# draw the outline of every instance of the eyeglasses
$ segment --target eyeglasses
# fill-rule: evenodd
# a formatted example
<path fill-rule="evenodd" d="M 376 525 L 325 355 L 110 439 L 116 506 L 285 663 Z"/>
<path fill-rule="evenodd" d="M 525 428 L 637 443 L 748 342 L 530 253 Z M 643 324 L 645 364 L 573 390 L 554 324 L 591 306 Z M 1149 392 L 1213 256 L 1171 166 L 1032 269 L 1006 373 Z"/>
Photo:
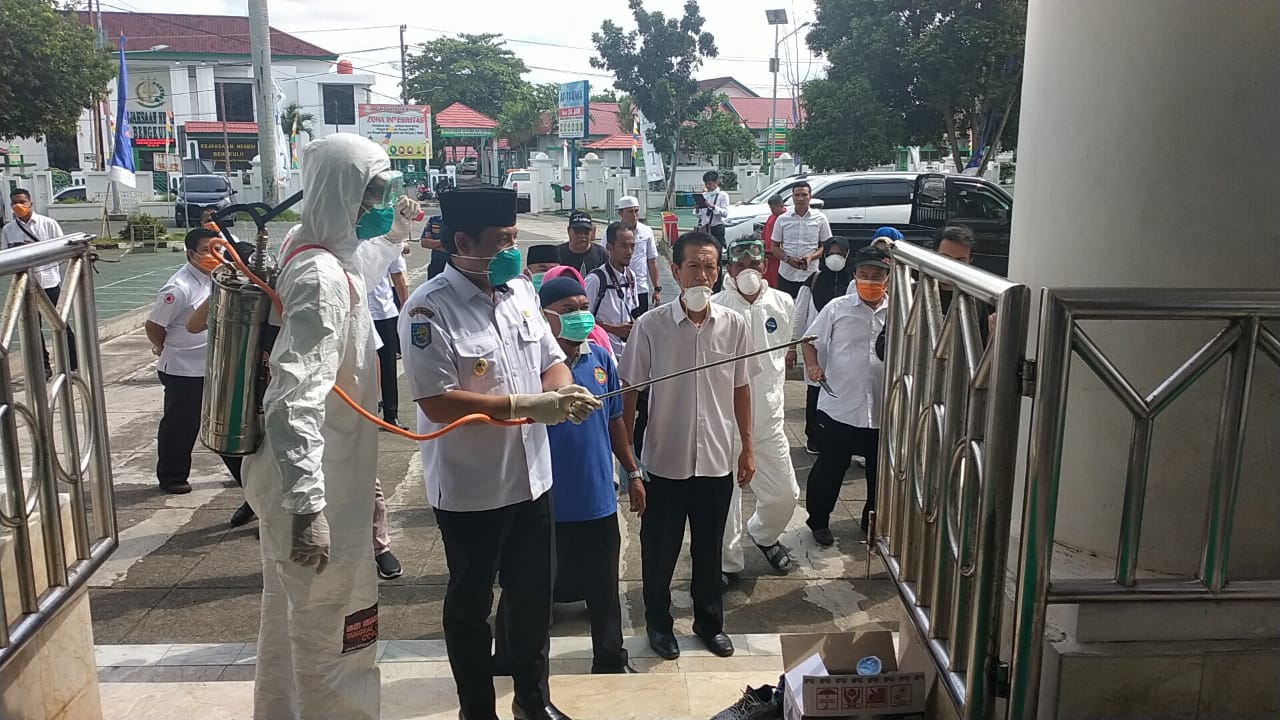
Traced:
<path fill-rule="evenodd" d="M 375 175 L 366 188 L 362 203 L 366 207 L 372 209 L 385 209 L 393 206 L 404 193 L 404 179 L 401 172 L 392 170 L 386 170 Z"/>
<path fill-rule="evenodd" d="M 763 245 L 758 244 L 743 244 L 734 246 L 728 248 L 728 257 L 731 262 L 736 262 L 744 258 L 748 258 L 756 260 L 763 260 L 765 256 Z"/>

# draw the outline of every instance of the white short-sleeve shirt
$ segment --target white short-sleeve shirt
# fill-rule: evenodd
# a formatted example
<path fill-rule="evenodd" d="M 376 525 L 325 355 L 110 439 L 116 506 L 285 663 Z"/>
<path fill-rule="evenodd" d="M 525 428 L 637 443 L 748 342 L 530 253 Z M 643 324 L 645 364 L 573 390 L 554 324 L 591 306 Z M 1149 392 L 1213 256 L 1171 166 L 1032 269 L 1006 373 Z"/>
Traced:
<path fill-rule="evenodd" d="M 799 215 L 793 210 L 787 212 L 777 218 L 771 236 L 771 242 L 782 247 L 784 254 L 789 257 L 796 257 L 813 253 L 820 244 L 831 237 L 832 233 L 828 219 L 821 211 L 810 208 L 805 215 Z M 818 262 L 815 258 L 806 270 L 797 269 L 786 263 L 779 263 L 779 276 L 793 282 L 801 282 L 818 270 Z"/>
<path fill-rule="evenodd" d="M 828 383 L 837 397 L 819 392 L 817 408 L 835 420 L 853 427 L 873 429 L 880 427 L 884 379 L 884 363 L 876 355 L 874 349 L 876 340 L 885 323 L 888 305 L 887 298 L 875 309 L 868 307 L 855 292 L 830 300 L 818 314 L 805 334 L 817 336 L 814 342 L 820 366 L 824 371 Z"/>
<path fill-rule="evenodd" d="M 207 357 L 207 331 L 192 333 L 187 330 L 186 325 L 191 316 L 211 295 L 211 278 L 193 267 L 187 262 L 159 290 L 147 320 L 166 329 L 165 342 L 157 366 L 158 371 L 171 375 L 190 377 L 203 377 L 206 371 Z"/>
<path fill-rule="evenodd" d="M 405 273 L 407 269 L 406 263 L 402 256 L 396 258 L 392 263 L 387 274 L 368 292 L 367 300 L 373 320 L 378 321 L 397 317 L 399 311 L 395 305 L 394 290 L 390 275 L 397 273 Z"/>
<path fill-rule="evenodd" d="M 652 291 L 648 267 L 648 262 L 658 257 L 657 243 L 653 229 L 644 223 L 638 223 L 635 229 L 635 249 L 629 267 L 635 275 L 637 284 L 637 292 L 641 295 Z"/>
<path fill-rule="evenodd" d="M 25 223 L 15 217 L 5 224 L 0 233 L 0 248 L 14 247 L 35 242 L 27 233 L 35 236 L 40 241 L 56 238 L 65 234 L 57 221 L 49 217 L 33 212 Z M 42 288 L 47 289 L 60 286 L 60 271 L 57 262 L 34 269 L 34 274 Z"/>
<path fill-rule="evenodd" d="M 406 302 L 398 326 L 407 381 L 414 400 L 435 397 L 454 390 L 501 396 L 542 392 L 542 373 L 566 359 L 543 315 L 531 282 L 521 275 L 489 297 L 451 265 L 416 289 Z M 552 473 L 546 426 L 539 423 L 506 428 L 480 423 L 465 425 L 435 440 L 420 443 L 428 501 L 435 508 L 447 511 L 472 512 L 495 509 L 538 498 L 552 487 Z M 443 426 L 430 420 L 419 407 L 417 414 L 419 433 L 433 432 Z"/>

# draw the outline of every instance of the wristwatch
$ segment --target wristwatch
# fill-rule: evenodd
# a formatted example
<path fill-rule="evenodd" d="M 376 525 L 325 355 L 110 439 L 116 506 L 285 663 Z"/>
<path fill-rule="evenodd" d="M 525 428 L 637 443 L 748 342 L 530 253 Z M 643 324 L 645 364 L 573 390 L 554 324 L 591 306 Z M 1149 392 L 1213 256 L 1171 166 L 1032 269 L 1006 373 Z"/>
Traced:
<path fill-rule="evenodd" d="M 643 479 L 644 474 L 642 470 L 637 469 L 628 473 L 628 480 Z"/>

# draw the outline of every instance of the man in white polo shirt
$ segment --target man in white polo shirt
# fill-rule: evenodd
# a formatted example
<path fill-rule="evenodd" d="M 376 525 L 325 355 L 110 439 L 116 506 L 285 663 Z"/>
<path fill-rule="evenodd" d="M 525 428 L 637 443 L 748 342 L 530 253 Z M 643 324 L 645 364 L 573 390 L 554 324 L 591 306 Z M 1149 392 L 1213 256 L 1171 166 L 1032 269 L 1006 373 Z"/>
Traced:
<path fill-rule="evenodd" d="M 780 260 L 779 269 L 778 288 L 795 298 L 800 288 L 818 268 L 817 264 L 822 255 L 822 243 L 833 235 L 827 218 L 822 212 L 810 207 L 811 191 L 809 184 L 801 181 L 792 188 L 793 209 L 779 217 L 776 221 L 771 235 L 772 245 L 771 252 Z"/>
<path fill-rule="evenodd" d="M 623 225 L 635 232 L 635 250 L 632 256 L 630 266 L 637 280 L 637 289 L 640 315 L 660 302 L 660 292 L 657 243 L 653 229 L 646 224 L 640 221 L 641 210 L 638 198 L 631 196 L 623 196 L 617 202 L 616 207 Z"/>
<path fill-rule="evenodd" d="M 33 211 L 30 192 L 22 188 L 15 188 L 10 194 L 13 219 L 4 225 L 0 233 L 0 249 L 14 247 L 59 237 L 65 234 L 57 221 Z M 57 262 L 34 269 L 31 274 L 54 305 L 59 302 L 61 282 L 60 271 Z M 66 335 L 68 354 L 68 369 L 77 370 L 77 353 L 73 334 L 68 328 Z M 50 357 L 41 334 L 46 380 L 52 377 Z"/>

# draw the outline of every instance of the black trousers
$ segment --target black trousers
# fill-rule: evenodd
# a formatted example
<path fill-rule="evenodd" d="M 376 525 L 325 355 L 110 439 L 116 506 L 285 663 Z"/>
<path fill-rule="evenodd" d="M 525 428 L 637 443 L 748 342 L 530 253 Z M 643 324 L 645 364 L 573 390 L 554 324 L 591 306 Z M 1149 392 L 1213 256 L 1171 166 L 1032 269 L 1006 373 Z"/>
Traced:
<path fill-rule="evenodd" d="M 157 456 L 156 476 L 161 486 L 185 484 L 189 481 L 192 453 L 199 432 L 204 378 L 180 376 L 159 372 L 159 377 L 164 389 L 163 413 L 157 433 Z M 237 483 L 241 484 L 241 458 L 223 456 L 222 460 Z"/>
<path fill-rule="evenodd" d="M 497 720 L 493 682 L 495 662 L 490 649 L 493 638 L 489 621 L 493 603 L 493 585 L 496 578 L 503 591 L 498 610 L 497 647 L 500 659 L 513 677 L 516 698 L 523 707 L 541 707 L 549 701 L 547 685 L 553 579 L 555 570 L 555 526 L 550 491 L 539 498 L 493 510 L 469 512 L 434 511 L 444 546 L 449 576 L 443 611 L 443 624 L 448 655 L 460 702 L 461 714 L 469 720 Z"/>
<path fill-rule="evenodd" d="M 638 310 L 637 317 L 647 312 L 650 306 L 649 305 L 650 294 L 649 292 L 637 294 L 638 302 L 637 306 Z"/>
<path fill-rule="evenodd" d="M 810 386 L 806 385 L 805 423 L 805 434 L 809 446 L 815 448 L 819 447 L 819 437 L 817 412 L 817 404 L 821 390 L 820 386 Z"/>
<path fill-rule="evenodd" d="M 866 459 L 867 500 L 861 515 L 861 528 L 866 529 L 870 512 L 874 511 L 877 485 L 879 430 L 855 427 L 836 421 L 824 412 L 817 410 L 819 430 L 819 455 L 808 476 L 806 491 L 807 525 L 814 529 L 827 528 L 838 498 L 845 474 L 851 465 L 852 456 L 859 455 Z"/>
<path fill-rule="evenodd" d="M 68 328 L 66 331 L 66 337 L 68 349 L 68 368 L 71 370 L 78 370 L 78 361 L 74 333 Z M 43 289 L 50 302 L 56 306 L 60 297 L 60 285 Z M 44 362 L 44 368 L 48 374 L 51 370 L 51 365 L 50 356 L 42 333 L 41 338 L 42 351 Z"/>
<path fill-rule="evenodd" d="M 649 632 L 671 633 L 673 626 L 671 611 L 671 581 L 682 546 L 686 522 L 689 528 L 692 575 L 690 590 L 693 607 L 695 632 L 706 636 L 723 632 L 723 612 L 721 574 L 721 549 L 733 487 L 732 475 L 670 479 L 651 475 L 646 486 L 647 493 L 646 510 L 642 516 L 640 529 L 643 589 L 647 628 Z"/>
<path fill-rule="evenodd" d="M 398 420 L 398 398 L 397 357 L 399 346 L 397 327 L 398 318 L 395 317 L 383 320 L 374 320 L 374 328 L 384 345 L 378 350 L 379 368 L 379 379 L 381 390 L 383 419 L 389 423 Z"/>
<path fill-rule="evenodd" d="M 797 297 L 800 288 L 807 284 L 808 278 L 802 281 L 795 281 L 789 280 L 779 275 L 777 289 L 790 295 L 793 299 Z"/>
<path fill-rule="evenodd" d="M 649 389 L 639 391 L 637 398 L 637 411 L 634 425 L 633 440 L 633 447 L 637 461 L 639 461 L 642 451 L 645 431 L 647 427 L 648 415 Z"/>
<path fill-rule="evenodd" d="M 619 672 L 629 659 L 623 645 L 621 608 L 619 594 L 620 535 L 616 511 L 604 518 L 589 521 L 556 523 L 557 570 L 554 597 L 557 602 L 573 602 L 585 600 L 590 618 L 593 653 L 592 672 L 608 673 Z"/>

